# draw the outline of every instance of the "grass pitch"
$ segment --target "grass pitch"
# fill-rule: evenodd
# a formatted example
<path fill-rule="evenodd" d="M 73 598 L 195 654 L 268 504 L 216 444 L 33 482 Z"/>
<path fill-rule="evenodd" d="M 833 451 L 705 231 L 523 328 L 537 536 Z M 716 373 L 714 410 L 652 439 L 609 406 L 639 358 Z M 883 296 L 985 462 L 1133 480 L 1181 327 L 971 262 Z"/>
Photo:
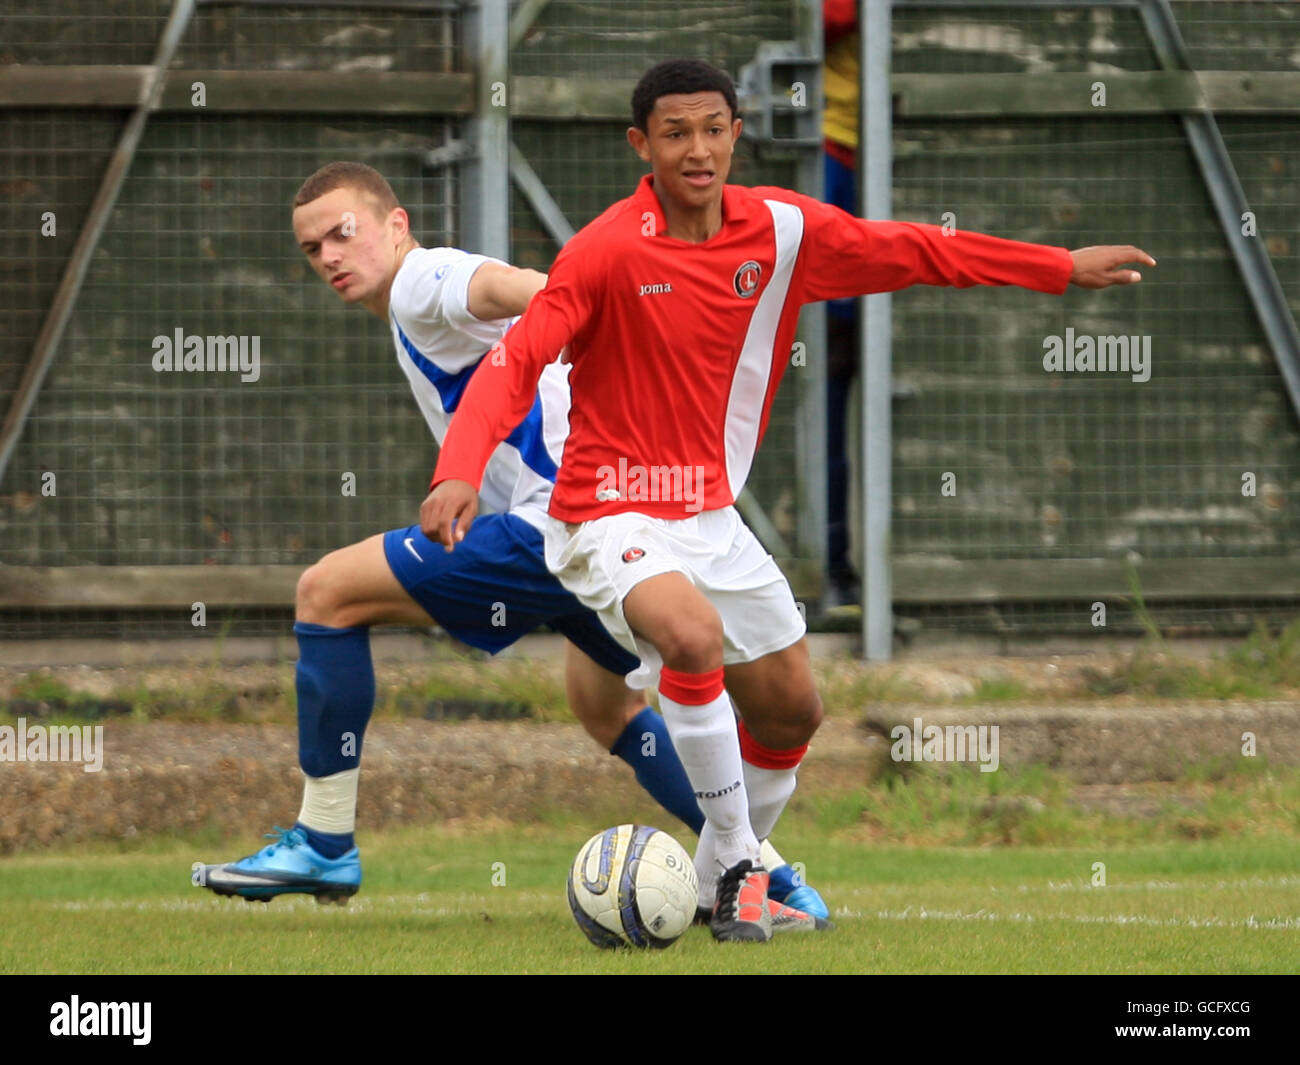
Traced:
<path fill-rule="evenodd" d="M 29 974 L 216 973 L 1293 973 L 1300 970 L 1300 860 L 1293 836 L 1060 847 L 914 847 L 857 840 L 801 816 L 782 823 L 784 836 L 800 845 L 787 850 L 829 900 L 837 928 L 829 934 L 784 936 L 765 946 L 714 943 L 701 927 L 662 952 L 603 952 L 587 944 L 569 915 L 564 892 L 568 863 L 594 827 L 584 823 L 409 830 L 361 836 L 365 883 L 347 907 L 319 906 L 305 897 L 282 898 L 267 905 L 218 898 L 189 883 L 192 862 L 230 859 L 252 850 L 255 842 L 147 841 L 126 849 L 106 847 L 6 858 L 0 866 L 0 972 Z M 1105 864 L 1105 886 L 1096 885 L 1098 861 Z"/>

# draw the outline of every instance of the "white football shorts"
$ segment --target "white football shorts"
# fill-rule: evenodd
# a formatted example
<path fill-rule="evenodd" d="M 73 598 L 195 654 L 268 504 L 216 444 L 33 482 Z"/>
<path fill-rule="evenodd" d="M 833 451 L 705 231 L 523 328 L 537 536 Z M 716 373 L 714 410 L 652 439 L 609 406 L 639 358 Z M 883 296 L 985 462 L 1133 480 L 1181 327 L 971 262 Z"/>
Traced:
<path fill-rule="evenodd" d="M 633 689 L 657 686 L 662 661 L 653 645 L 634 635 L 623 614 L 623 601 L 633 587 L 651 577 L 679 571 L 704 593 L 722 618 L 725 665 L 746 663 L 795 644 L 807 630 L 786 578 L 732 506 L 673 521 L 625 512 L 574 525 L 549 517 L 544 534 L 547 568 L 586 606 L 597 614 L 603 625 L 620 644 L 641 659 L 641 666 L 625 678 Z"/>

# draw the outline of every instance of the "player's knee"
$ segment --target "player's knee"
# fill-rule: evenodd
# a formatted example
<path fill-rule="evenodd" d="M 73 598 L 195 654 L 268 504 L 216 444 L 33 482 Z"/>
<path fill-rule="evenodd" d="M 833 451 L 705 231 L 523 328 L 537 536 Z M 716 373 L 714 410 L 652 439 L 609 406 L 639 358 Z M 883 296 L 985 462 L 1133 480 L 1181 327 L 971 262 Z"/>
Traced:
<path fill-rule="evenodd" d="M 591 738 L 604 750 L 609 751 L 616 745 L 626 726 L 626 722 L 620 717 L 612 716 L 606 713 L 584 716 L 577 713 L 575 708 L 575 714 Z"/>
<path fill-rule="evenodd" d="M 588 733 L 606 750 L 612 750 L 629 726 L 649 704 L 648 693 L 639 690 L 627 689 L 620 706 L 616 704 L 610 713 L 606 713 L 590 722 L 583 720 L 582 722 Z"/>
<path fill-rule="evenodd" d="M 824 715 L 823 705 L 817 693 L 814 691 L 796 704 L 796 711 L 792 718 L 792 726 L 800 737 L 793 746 L 801 745 L 810 741 L 823 721 Z"/>
<path fill-rule="evenodd" d="M 780 714 L 766 715 L 760 720 L 752 721 L 746 718 L 746 725 L 753 736 L 762 745 L 777 750 L 789 750 L 803 746 L 811 740 L 823 720 L 823 708 L 819 696 L 814 691 L 801 697 L 794 697 L 783 701 Z"/>
<path fill-rule="evenodd" d="M 574 696 L 570 693 L 570 705 L 575 715 L 589 735 L 604 749 L 611 750 L 622 736 L 629 723 L 633 721 L 649 703 L 646 692 L 625 688 L 620 699 L 615 697 L 596 703 L 589 699 Z"/>
<path fill-rule="evenodd" d="M 675 619 L 660 632 L 655 642 L 665 665 L 678 671 L 690 673 L 706 672 L 722 666 L 723 638 L 721 620 L 716 615 L 711 618 L 685 617 Z"/>
<path fill-rule="evenodd" d="M 338 593 L 338 585 L 332 574 L 328 555 L 326 558 L 308 568 L 300 577 L 297 584 L 295 602 L 295 616 L 297 621 L 334 627 L 345 627 L 341 620 L 341 602 Z"/>
<path fill-rule="evenodd" d="M 617 741 L 625 726 L 622 708 L 617 699 L 602 697 L 604 693 L 587 690 L 576 692 L 571 689 L 569 695 L 570 708 L 579 722 L 591 738 L 605 750 L 611 749 Z"/>

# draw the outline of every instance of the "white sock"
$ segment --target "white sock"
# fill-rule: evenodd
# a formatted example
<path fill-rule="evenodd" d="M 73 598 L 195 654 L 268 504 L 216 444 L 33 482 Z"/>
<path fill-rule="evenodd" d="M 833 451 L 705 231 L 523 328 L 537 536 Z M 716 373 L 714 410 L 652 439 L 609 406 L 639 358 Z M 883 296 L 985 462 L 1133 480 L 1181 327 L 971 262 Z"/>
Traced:
<path fill-rule="evenodd" d="M 731 703 L 725 691 L 705 705 L 680 704 L 660 692 L 661 707 L 670 736 L 706 819 L 705 831 L 712 829 L 710 839 L 714 852 L 714 872 L 707 879 L 716 880 L 717 875 L 746 858 L 758 863 L 760 847 L 749 820 L 749 803 L 744 782 L 744 771 Z"/>
<path fill-rule="evenodd" d="M 759 767 L 744 761 L 743 772 L 749 803 L 749 817 L 755 834 L 763 839 L 770 834 L 795 789 L 797 766 L 787 769 L 772 769 Z"/>
<path fill-rule="evenodd" d="M 761 842 L 761 854 L 763 865 L 769 872 L 782 866 L 788 864 L 768 839 L 764 838 Z"/>
<path fill-rule="evenodd" d="M 336 835 L 348 834 L 354 832 L 358 790 L 359 767 L 319 778 L 304 775 L 304 790 L 303 801 L 298 821 L 309 828 L 322 833 Z"/>
<path fill-rule="evenodd" d="M 719 864 L 716 856 L 715 835 L 711 823 L 706 819 L 697 844 L 694 860 L 697 875 L 699 896 L 698 905 L 711 911 L 715 903 L 718 877 L 726 869 Z"/>

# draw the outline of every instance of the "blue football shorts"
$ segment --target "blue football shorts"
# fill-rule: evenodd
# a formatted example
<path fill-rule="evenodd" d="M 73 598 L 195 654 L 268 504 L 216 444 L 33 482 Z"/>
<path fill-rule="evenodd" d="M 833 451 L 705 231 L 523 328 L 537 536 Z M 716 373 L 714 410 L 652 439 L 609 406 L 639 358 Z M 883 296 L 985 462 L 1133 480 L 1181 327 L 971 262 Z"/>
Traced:
<path fill-rule="evenodd" d="M 593 611 L 583 606 L 546 568 L 542 532 L 513 514 L 488 514 L 477 517 L 465 539 L 451 552 L 424 536 L 418 524 L 384 534 L 384 551 L 392 573 L 407 592 L 448 633 L 468 645 L 495 654 L 544 624 L 565 636 L 602 667 L 623 677 L 639 667 L 639 660 L 610 636 Z"/>

